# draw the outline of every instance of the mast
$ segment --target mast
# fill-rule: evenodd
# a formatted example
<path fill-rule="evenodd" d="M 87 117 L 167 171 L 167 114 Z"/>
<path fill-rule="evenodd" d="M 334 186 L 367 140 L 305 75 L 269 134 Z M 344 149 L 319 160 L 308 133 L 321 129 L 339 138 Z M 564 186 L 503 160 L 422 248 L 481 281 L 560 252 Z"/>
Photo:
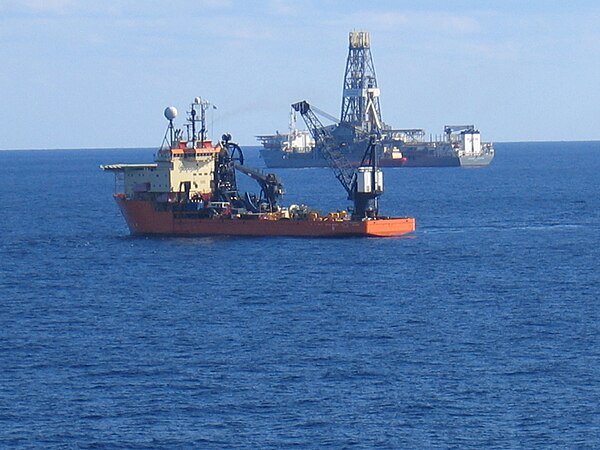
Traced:
<path fill-rule="evenodd" d="M 202 143 L 205 138 L 205 110 L 208 104 L 208 102 L 202 100 L 201 97 L 195 97 L 193 101 L 190 106 L 190 110 L 189 112 L 190 116 L 188 119 L 191 125 L 192 131 L 190 140 L 195 141 L 199 139 Z M 196 130 L 196 122 L 200 122 L 201 126 L 200 132 L 200 136 L 197 135 Z M 200 107 L 200 118 L 198 118 L 198 112 L 195 107 Z"/>
<path fill-rule="evenodd" d="M 206 138 L 206 110 L 210 107 L 211 103 L 205 100 L 200 97 L 196 97 L 191 104 L 191 108 L 189 112 L 190 116 L 188 120 L 190 123 L 192 129 L 191 140 L 198 140 L 203 143 Z M 200 122 L 200 126 L 199 135 L 197 135 L 196 130 L 197 130 L 196 123 Z M 198 112 L 196 108 L 200 108 Z M 216 109 L 216 108 L 213 104 L 213 108 Z"/>

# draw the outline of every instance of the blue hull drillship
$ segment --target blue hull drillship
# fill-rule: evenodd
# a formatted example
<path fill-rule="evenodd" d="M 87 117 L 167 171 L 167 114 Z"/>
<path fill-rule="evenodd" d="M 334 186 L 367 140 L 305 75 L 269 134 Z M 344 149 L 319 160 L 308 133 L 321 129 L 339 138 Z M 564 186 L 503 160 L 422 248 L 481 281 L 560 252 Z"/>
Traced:
<path fill-rule="evenodd" d="M 459 126 L 446 126 L 444 139 L 437 141 L 426 141 L 424 129 L 393 129 L 381 120 L 379 100 L 380 95 L 370 49 L 370 36 L 368 32 L 351 32 L 349 36 L 349 50 L 345 73 L 341 114 L 340 119 L 327 116 L 335 124 L 328 127 L 339 148 L 350 162 L 358 164 L 368 144 L 369 136 L 374 133 L 381 137 L 380 153 L 380 165 L 384 167 L 432 167 L 483 166 L 489 165 L 495 155 L 492 143 L 482 143 L 478 132 L 473 125 Z M 292 110 L 289 133 L 256 136 L 263 147 L 260 154 L 268 168 L 288 168 L 327 167 L 328 163 L 308 132 L 297 129 L 295 117 Z"/>
<path fill-rule="evenodd" d="M 446 127 L 446 139 L 438 141 L 426 141 L 414 137 L 414 130 L 391 130 L 381 143 L 380 154 L 380 167 L 481 167 L 489 165 L 492 161 L 495 154 L 493 145 L 489 143 L 482 143 L 480 139 L 480 133 L 471 125 L 460 127 L 460 133 L 451 132 L 459 127 Z M 269 140 L 267 136 L 261 136 L 263 147 L 259 152 L 267 168 L 295 168 L 328 167 L 328 162 L 322 155 L 318 147 L 306 147 L 298 148 L 287 144 L 287 134 L 273 135 L 273 140 Z M 349 161 L 358 163 L 367 144 L 361 141 L 355 141 L 345 146 L 345 153 Z"/>

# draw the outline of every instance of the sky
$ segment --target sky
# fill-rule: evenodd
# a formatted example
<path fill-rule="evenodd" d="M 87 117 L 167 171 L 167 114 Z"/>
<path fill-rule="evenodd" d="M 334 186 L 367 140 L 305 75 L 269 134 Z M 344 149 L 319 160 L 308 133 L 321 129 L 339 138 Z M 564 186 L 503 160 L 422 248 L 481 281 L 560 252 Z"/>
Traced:
<path fill-rule="evenodd" d="M 485 141 L 600 140 L 600 2 L 593 0 L 521 0 L 437 1 L 273 0 L 259 1 L 225 0 L 0 0 L 0 149 L 159 147 L 167 124 L 162 112 L 169 105 L 180 110 L 175 124 L 181 126 L 188 106 L 198 96 L 217 107 L 209 112 L 208 125 L 215 140 L 228 131 L 242 145 L 258 145 L 254 135 L 287 131 L 291 103 L 303 99 L 334 116 L 340 116 L 342 88 L 350 31 L 370 31 L 371 49 L 381 95 L 380 99 L 383 121 L 395 128 L 425 128 L 428 134 L 441 135 L 444 124 L 475 124 Z"/>

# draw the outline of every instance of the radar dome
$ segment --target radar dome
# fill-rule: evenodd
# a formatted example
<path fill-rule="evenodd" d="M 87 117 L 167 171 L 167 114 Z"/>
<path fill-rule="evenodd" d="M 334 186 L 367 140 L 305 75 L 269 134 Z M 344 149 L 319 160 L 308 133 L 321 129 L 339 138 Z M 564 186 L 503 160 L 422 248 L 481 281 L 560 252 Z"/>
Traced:
<path fill-rule="evenodd" d="M 167 107 L 164 111 L 164 116 L 165 116 L 167 120 L 171 121 L 177 117 L 177 110 L 175 107 L 169 106 L 171 107 Z"/>

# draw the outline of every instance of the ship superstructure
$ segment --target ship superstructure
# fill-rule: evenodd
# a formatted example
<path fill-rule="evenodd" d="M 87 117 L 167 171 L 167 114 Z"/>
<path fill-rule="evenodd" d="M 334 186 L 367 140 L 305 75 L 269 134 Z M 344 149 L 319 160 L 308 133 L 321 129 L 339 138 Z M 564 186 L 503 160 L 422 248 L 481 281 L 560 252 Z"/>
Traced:
<path fill-rule="evenodd" d="M 281 206 L 279 202 L 284 190 L 282 182 L 276 175 L 245 166 L 242 149 L 226 133 L 216 145 L 205 136 L 204 113 L 208 103 L 196 98 L 190 108 L 185 134 L 173 124 L 178 112 L 172 107 L 166 108 L 164 114 L 169 122 L 163 141 L 152 164 L 116 164 L 100 166 L 103 170 L 114 172 L 117 180 L 115 198 L 125 218 L 131 233 L 137 235 L 178 235 L 182 236 L 213 235 L 282 236 L 396 236 L 415 231 L 415 220 L 411 218 L 383 218 L 373 209 L 356 200 L 367 195 L 379 196 L 381 192 L 365 182 L 365 166 L 355 172 L 353 180 L 364 180 L 359 183 L 352 181 L 355 191 L 360 193 L 352 197 L 354 206 L 349 215 L 344 209 L 324 215 L 304 205 Z M 259 194 L 238 191 L 236 172 L 242 173 L 257 181 L 260 188 Z"/>
<path fill-rule="evenodd" d="M 389 167 L 458 166 L 484 166 L 489 164 L 494 156 L 493 144 L 489 143 L 481 143 L 479 131 L 472 130 L 453 130 L 449 135 L 446 130 L 446 138 L 436 141 L 425 141 L 425 131 L 421 129 L 394 129 L 382 121 L 380 105 L 380 94 L 371 51 L 370 33 L 362 31 L 354 31 L 349 34 L 348 53 L 344 78 L 340 119 L 333 119 L 334 125 L 329 129 L 337 144 L 345 153 L 347 158 L 355 164 L 359 163 L 364 148 L 371 134 L 376 133 L 380 138 L 379 150 L 381 158 L 381 165 Z M 319 144 L 312 147 L 286 145 L 288 135 L 267 135 L 257 136 L 263 147 L 260 153 L 267 167 L 274 168 L 326 167 L 328 163 Z M 470 140 L 468 136 L 471 131 L 478 135 Z"/>
<path fill-rule="evenodd" d="M 310 133 L 306 130 L 298 129 L 297 122 L 296 111 L 291 108 L 290 113 L 289 125 L 287 133 L 277 133 L 269 135 L 258 135 L 256 137 L 263 146 L 266 151 L 275 154 L 279 154 L 279 158 L 286 159 L 290 156 L 299 160 L 304 160 L 304 164 L 310 166 L 310 161 L 320 156 L 319 152 L 313 152 L 315 146 L 315 142 Z"/>
<path fill-rule="evenodd" d="M 213 146 L 211 141 L 205 139 L 203 130 L 198 137 L 195 127 L 197 121 L 195 108 L 201 104 L 201 100 L 197 99 L 191 106 L 191 132 L 193 137 L 183 138 L 182 131 L 174 128 L 173 121 L 177 115 L 177 110 L 173 107 L 167 108 L 164 113 L 169 122 L 163 143 L 157 153 L 154 163 L 146 164 L 120 164 L 103 166 L 104 170 L 115 172 L 122 186 L 122 192 L 126 198 L 154 200 L 170 202 L 180 199 L 184 196 L 191 200 L 201 199 L 209 201 L 215 187 L 214 180 L 217 167 L 215 163 L 222 148 Z"/>

